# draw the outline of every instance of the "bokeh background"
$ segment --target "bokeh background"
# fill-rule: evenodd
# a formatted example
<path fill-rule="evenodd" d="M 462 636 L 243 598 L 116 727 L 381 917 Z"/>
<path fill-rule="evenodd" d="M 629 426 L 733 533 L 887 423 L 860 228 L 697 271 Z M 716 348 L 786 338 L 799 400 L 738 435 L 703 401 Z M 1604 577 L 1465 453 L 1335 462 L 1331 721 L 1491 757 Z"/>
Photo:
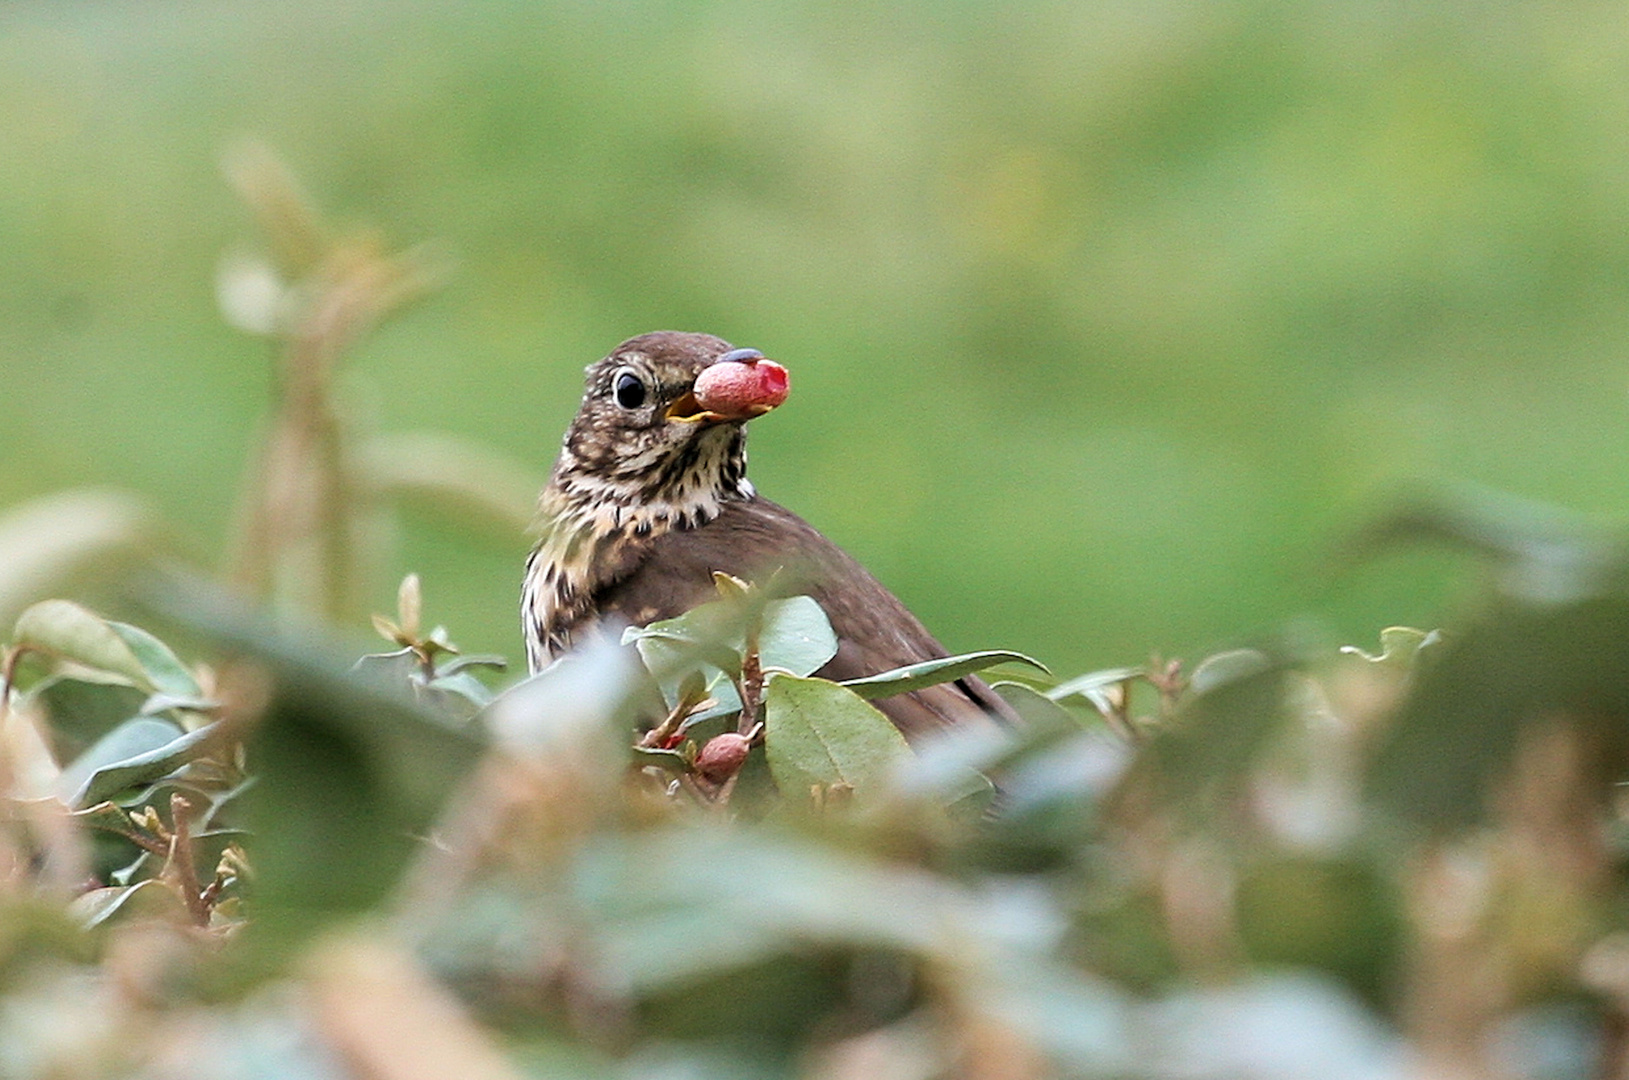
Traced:
<path fill-rule="evenodd" d="M 1066 672 L 1200 650 L 1307 617 L 1339 639 L 1368 642 L 1386 624 L 1451 619 L 1469 568 L 1426 552 L 1331 576 L 1323 556 L 1401 482 L 1469 481 L 1611 519 L 1625 512 L 1624 454 L 1629 432 L 1629 12 L 1607 3 L 1012 3 L 484 2 L 6 0 L 0 27 L 0 508 L 62 487 L 111 484 L 150 499 L 196 558 L 220 558 L 248 455 L 274 391 L 270 346 L 222 321 L 213 284 L 223 257 L 261 242 L 220 171 L 223 152 L 246 135 L 276 148 L 334 219 L 373 225 L 398 244 L 433 242 L 456 267 L 444 288 L 374 334 L 345 365 L 346 395 L 384 431 L 440 430 L 481 441 L 543 474 L 580 394 L 580 369 L 627 335 L 662 327 L 709 330 L 787 363 L 795 393 L 752 437 L 755 481 L 858 555 L 954 648 L 1020 648 Z M 467 647 L 520 655 L 513 609 L 525 543 L 412 508 L 370 606 L 388 611 L 399 572 L 422 572 L 430 611 Z"/>

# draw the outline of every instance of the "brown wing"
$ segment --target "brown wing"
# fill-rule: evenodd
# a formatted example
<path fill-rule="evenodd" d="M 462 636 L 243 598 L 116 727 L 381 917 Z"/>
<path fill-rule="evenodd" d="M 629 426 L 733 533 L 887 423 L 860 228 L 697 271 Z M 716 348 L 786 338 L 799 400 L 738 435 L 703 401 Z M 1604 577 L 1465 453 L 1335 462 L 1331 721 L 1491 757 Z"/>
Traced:
<path fill-rule="evenodd" d="M 785 568 L 824 609 L 839 642 L 838 653 L 816 674 L 834 681 L 860 677 L 948 654 L 915 617 L 855 560 L 790 511 L 762 498 L 726 502 L 722 514 L 704 526 L 667 533 L 650 541 L 647 556 L 634 571 L 599 595 L 596 606 L 602 615 L 617 615 L 637 625 L 675 616 L 715 596 L 712 572 L 721 571 L 760 582 L 777 568 Z M 946 726 L 1016 719 L 1006 705 L 981 679 L 970 677 L 876 703 L 906 735 L 914 737 Z"/>

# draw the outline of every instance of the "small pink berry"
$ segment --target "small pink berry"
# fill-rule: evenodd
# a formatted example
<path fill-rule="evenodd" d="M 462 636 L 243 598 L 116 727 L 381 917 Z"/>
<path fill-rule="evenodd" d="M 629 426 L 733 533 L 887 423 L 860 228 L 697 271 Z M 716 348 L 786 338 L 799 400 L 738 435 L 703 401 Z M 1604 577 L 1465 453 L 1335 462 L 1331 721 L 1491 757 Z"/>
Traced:
<path fill-rule="evenodd" d="M 727 732 L 711 738 L 701 749 L 696 758 L 695 769 L 704 778 L 714 783 L 721 783 L 733 776 L 744 764 L 750 751 L 751 741 L 747 736 L 733 732 Z"/>

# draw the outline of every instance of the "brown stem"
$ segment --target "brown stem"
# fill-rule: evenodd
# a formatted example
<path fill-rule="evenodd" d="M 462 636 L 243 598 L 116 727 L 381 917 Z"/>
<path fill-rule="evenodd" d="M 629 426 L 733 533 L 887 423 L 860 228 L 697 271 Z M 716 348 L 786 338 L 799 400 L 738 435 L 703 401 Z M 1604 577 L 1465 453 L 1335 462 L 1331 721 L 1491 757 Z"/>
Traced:
<path fill-rule="evenodd" d="M 1150 680 L 1158 691 L 1160 700 L 1162 721 L 1169 720 L 1174 714 L 1185 683 L 1179 660 L 1163 661 L 1156 655 L 1152 658 L 1148 669 Z"/>
<path fill-rule="evenodd" d="M 681 790 L 685 791 L 698 806 L 706 807 L 712 804 L 713 797 L 703 790 L 701 785 L 693 775 L 682 773 L 677 777 Z"/>
<path fill-rule="evenodd" d="M 701 701 L 709 700 L 704 695 L 694 700 L 688 697 L 682 697 L 662 722 L 642 735 L 637 745 L 646 748 L 665 748 L 666 744 L 678 730 L 686 719 L 697 709 Z"/>
<path fill-rule="evenodd" d="M 169 859 L 174 841 L 166 842 L 156 838 L 134 827 L 126 829 L 110 829 L 119 835 L 124 837 L 151 854 L 159 857 Z"/>
<path fill-rule="evenodd" d="M 210 884 L 204 887 L 200 895 L 201 902 L 205 909 L 211 909 L 215 906 L 228 882 L 229 878 L 227 874 L 218 870 Z"/>
<path fill-rule="evenodd" d="M 173 873 L 189 912 L 198 926 L 208 926 L 210 913 L 197 877 L 188 817 L 191 807 L 187 800 L 177 792 L 171 795 L 172 833 L 166 870 Z"/>
<path fill-rule="evenodd" d="M 734 789 L 739 779 L 740 774 L 739 769 L 736 773 L 732 774 L 721 784 L 712 798 L 713 805 L 720 808 L 727 807 Z"/>
<path fill-rule="evenodd" d="M 413 650 L 419 663 L 421 676 L 427 685 L 436 678 L 436 655 L 433 649 L 422 645 Z"/>
<path fill-rule="evenodd" d="M 738 685 L 742 708 L 738 721 L 738 733 L 746 735 L 757 725 L 764 678 L 761 663 L 757 633 L 753 632 L 748 637 L 743 657 L 741 675 Z"/>
<path fill-rule="evenodd" d="M 1137 743 L 1139 736 L 1136 727 L 1130 716 L 1131 694 L 1131 681 L 1121 681 L 1110 687 L 1118 695 L 1116 699 L 1111 699 L 1109 706 L 1106 710 L 1101 710 L 1101 714 L 1110 729 L 1130 743 Z"/>

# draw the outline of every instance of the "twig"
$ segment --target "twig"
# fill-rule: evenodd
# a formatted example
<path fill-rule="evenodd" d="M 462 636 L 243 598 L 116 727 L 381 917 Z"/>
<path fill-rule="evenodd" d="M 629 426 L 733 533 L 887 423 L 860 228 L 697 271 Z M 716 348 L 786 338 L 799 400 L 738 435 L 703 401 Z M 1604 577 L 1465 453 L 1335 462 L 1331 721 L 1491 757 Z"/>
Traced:
<path fill-rule="evenodd" d="M 763 682 L 764 678 L 760 659 L 758 633 L 755 629 L 748 634 L 743 655 L 741 673 L 738 688 L 742 703 L 737 730 L 743 736 L 753 731 L 758 722 L 758 713 L 761 702 Z"/>
<path fill-rule="evenodd" d="M 689 717 L 703 708 L 711 707 L 716 701 L 708 697 L 703 688 L 695 694 L 682 694 L 678 702 L 662 722 L 642 735 L 636 744 L 641 747 L 667 749 L 669 743 Z"/>
<path fill-rule="evenodd" d="M 172 814 L 172 832 L 166 872 L 173 872 L 188 910 L 198 926 L 208 926 L 210 918 L 210 906 L 205 900 L 197 877 L 189 823 L 187 817 L 191 809 L 190 803 L 179 793 L 172 793 L 170 802 Z"/>
<path fill-rule="evenodd" d="M 713 799 L 702 787 L 695 777 L 687 773 L 682 773 L 677 778 L 680 789 L 686 792 L 698 806 L 706 807 L 712 805 Z"/>
<path fill-rule="evenodd" d="M 150 835 L 138 828 L 118 829 L 99 824 L 99 826 L 124 837 L 151 854 L 168 860 L 173 846 L 173 837 L 168 841 Z"/>
<path fill-rule="evenodd" d="M 213 909 L 224 889 L 231 883 L 232 875 L 223 869 L 218 868 L 214 877 L 208 886 L 204 887 L 200 895 L 200 901 L 206 909 Z"/>
<path fill-rule="evenodd" d="M 1186 689 L 1187 681 L 1183 675 L 1181 660 L 1172 660 L 1166 661 L 1156 655 L 1151 658 L 1147 676 L 1148 680 L 1157 690 L 1159 694 L 1162 721 L 1167 721 L 1174 715 L 1182 693 Z"/>

